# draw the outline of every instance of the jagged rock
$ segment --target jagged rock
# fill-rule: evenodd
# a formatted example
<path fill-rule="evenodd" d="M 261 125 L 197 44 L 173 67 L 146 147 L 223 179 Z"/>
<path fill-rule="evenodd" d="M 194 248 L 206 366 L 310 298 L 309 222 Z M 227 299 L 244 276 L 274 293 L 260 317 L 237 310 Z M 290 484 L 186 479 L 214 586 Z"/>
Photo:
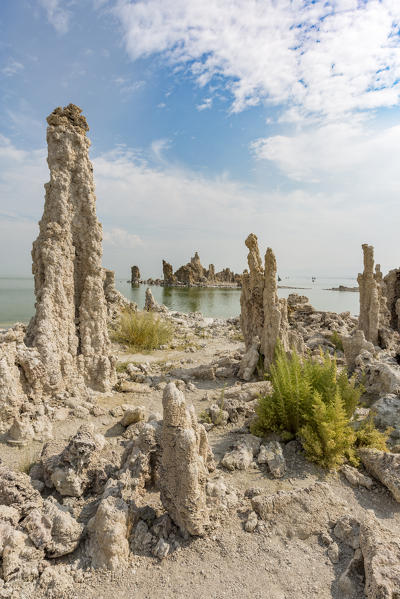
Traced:
<path fill-rule="evenodd" d="M 108 319 L 112 321 L 116 319 L 121 311 L 126 309 L 137 310 L 137 305 L 131 302 L 120 293 L 115 287 L 115 274 L 113 270 L 103 269 L 104 277 L 103 288 L 106 301 Z"/>
<path fill-rule="evenodd" d="M 336 538 L 343 542 L 355 550 L 360 547 L 360 525 L 359 521 L 349 515 L 345 515 L 338 520 L 335 526 L 333 531 Z"/>
<path fill-rule="evenodd" d="M 253 464 L 254 458 L 258 453 L 260 448 L 260 439 L 252 435 L 245 435 L 235 443 L 235 447 L 224 455 L 221 461 L 221 465 L 232 471 L 236 469 L 241 470 L 246 470 Z"/>
<path fill-rule="evenodd" d="M 356 549 L 353 556 L 347 566 L 344 572 L 340 575 L 338 583 L 338 588 L 344 599 L 352 599 L 361 596 L 362 592 L 361 584 L 364 580 L 364 565 L 362 553 L 360 549 Z"/>
<path fill-rule="evenodd" d="M 253 509 L 259 517 L 275 526 L 280 534 L 290 536 L 297 536 L 304 539 L 312 535 L 317 535 L 328 528 L 329 523 L 336 520 L 347 511 L 346 505 L 337 498 L 327 483 L 317 482 L 311 486 L 290 491 L 281 491 L 272 495 L 259 494 L 251 499 Z"/>
<path fill-rule="evenodd" d="M 24 473 L 12 471 L 4 465 L 0 463 L 0 505 L 10 506 L 19 511 L 20 517 L 24 517 L 28 515 L 30 511 L 36 508 L 41 508 L 43 504 L 42 498 L 38 491 L 33 488 L 29 476 Z"/>
<path fill-rule="evenodd" d="M 391 427 L 398 431 L 399 431 L 398 436 L 400 436 L 400 396 L 393 394 L 387 394 L 372 404 L 371 409 L 373 411 L 376 425 L 385 428 Z"/>
<path fill-rule="evenodd" d="M 365 340 L 364 332 L 360 329 L 356 329 L 351 336 L 341 336 L 342 340 L 345 357 L 347 366 L 349 371 L 353 371 L 356 365 L 356 359 L 363 350 L 370 352 L 372 355 L 376 352 L 373 343 Z"/>
<path fill-rule="evenodd" d="M 355 468 L 345 463 L 340 469 L 340 470 L 350 484 L 354 486 L 362 486 L 370 490 L 373 486 L 373 480 L 369 477 L 363 474 Z"/>
<path fill-rule="evenodd" d="M 134 285 L 138 285 L 140 282 L 141 277 L 139 267 L 136 265 L 135 265 L 131 267 L 131 284 Z"/>
<path fill-rule="evenodd" d="M 164 285 L 167 286 L 175 285 L 177 282 L 176 276 L 173 274 L 173 270 L 172 265 L 167 262 L 164 260 L 162 261 L 163 269 L 163 275 Z"/>
<path fill-rule="evenodd" d="M 265 268 L 263 268 L 259 252 L 257 238 L 254 234 L 250 234 L 245 243 L 249 250 L 248 259 L 249 273 L 245 272 L 242 279 L 241 308 L 240 322 L 247 352 L 253 343 L 255 337 L 260 338 L 260 354 L 264 356 L 264 368 L 268 369 L 274 358 L 276 344 L 279 339 L 286 351 L 294 347 L 299 352 L 303 351 L 304 346 L 300 335 L 289 328 L 286 299 L 279 299 L 277 294 L 276 267 L 276 259 L 270 247 L 265 254 Z"/>
<path fill-rule="evenodd" d="M 400 502 L 400 455 L 386 452 L 375 449 L 360 448 L 359 453 L 360 457 L 363 464 L 366 469 L 373 477 L 377 479 L 390 490 L 395 500 Z"/>
<path fill-rule="evenodd" d="M 122 417 L 121 424 L 122 426 L 127 427 L 132 424 L 136 423 L 145 419 L 146 410 L 144 406 L 137 406 L 135 407 L 128 407 L 124 412 L 123 419 Z"/>
<path fill-rule="evenodd" d="M 41 549 L 37 549 L 25 533 L 12 527 L 7 523 L 0 522 L 0 558 L 2 558 L 2 576 L 6 582 L 18 578 L 27 581 L 31 581 L 37 579 L 39 575 L 39 565 L 42 561 L 44 557 L 44 551 Z"/>
<path fill-rule="evenodd" d="M 110 391 L 114 378 L 114 359 L 110 354 L 110 343 L 107 326 L 107 309 L 103 285 L 103 271 L 101 265 L 102 245 L 102 230 L 96 216 L 93 171 L 88 155 L 90 142 L 86 136 L 87 124 L 78 107 L 72 104 L 64 108 L 56 108 L 47 120 L 48 163 L 50 170 L 50 181 L 46 186 L 45 205 L 39 235 L 33 245 L 32 255 L 33 263 L 32 270 L 35 278 L 36 312 L 29 325 L 26 338 L 27 345 L 37 348 L 48 377 L 48 384 L 52 393 L 87 386 L 100 391 Z"/>
<path fill-rule="evenodd" d="M 260 339 L 256 336 L 253 340 L 250 346 L 246 351 L 241 361 L 238 374 L 239 378 L 240 378 L 246 381 L 250 380 L 257 366 L 260 356 L 259 352 L 260 344 Z"/>
<path fill-rule="evenodd" d="M 204 427 L 198 424 L 193 408 L 188 410 L 183 393 L 178 390 L 174 384 L 170 382 L 164 390 L 163 399 L 163 408 L 164 416 L 161 435 L 161 448 L 162 452 L 160 472 L 160 494 L 162 503 L 172 519 L 179 527 L 184 534 L 203 535 L 209 520 L 208 510 L 206 504 L 206 493 L 205 488 L 211 453 Z"/>
<path fill-rule="evenodd" d="M 164 559 L 168 554 L 170 552 L 171 546 L 168 542 L 161 538 L 160 538 L 157 543 L 152 552 L 154 556 L 158 558 L 160 560 Z"/>
<path fill-rule="evenodd" d="M 60 597 L 67 597 L 73 590 L 75 586 L 72 576 L 68 573 L 63 565 L 58 565 L 56 566 L 46 567 L 40 577 L 39 586 L 42 591 L 45 595 L 46 599 L 60 599 Z"/>
<path fill-rule="evenodd" d="M 261 446 L 257 461 L 260 464 L 267 464 L 272 475 L 276 478 L 280 478 L 285 475 L 286 467 L 286 462 L 282 452 L 282 448 L 279 442 L 275 441 L 272 441 L 267 444 Z"/>
<path fill-rule="evenodd" d="M 258 519 L 257 514 L 253 511 L 251 511 L 248 516 L 246 521 L 244 524 L 244 529 L 248 532 L 253 532 L 257 526 L 258 524 Z"/>
<path fill-rule="evenodd" d="M 384 292 L 387 302 L 387 306 L 390 316 L 390 326 L 396 331 L 400 332 L 400 268 L 391 270 L 389 272 L 383 279 L 384 285 Z"/>
<path fill-rule="evenodd" d="M 128 539 L 130 534 L 131 524 L 129 513 L 128 505 L 120 498 L 109 496 L 101 501 L 95 515 L 89 522 L 87 528 L 89 536 L 87 551 L 92 560 L 92 567 L 97 568 L 106 568 L 112 570 L 116 570 L 126 564 L 129 554 L 129 544 Z"/>
<path fill-rule="evenodd" d="M 171 376 L 178 377 L 184 380 L 185 379 L 193 378 L 199 380 L 215 380 L 216 376 L 216 368 L 211 365 L 200 365 L 194 368 L 184 369 L 175 369 L 170 371 Z"/>
<path fill-rule="evenodd" d="M 45 485 L 50 488 L 54 486 L 59 493 L 64 496 L 79 497 L 91 489 L 100 493 L 110 475 L 119 468 L 119 456 L 114 455 L 112 448 L 105 450 L 105 438 L 100 434 L 94 432 L 93 424 L 84 424 L 70 440 L 66 447 L 60 452 L 59 444 L 46 444 L 42 450 L 41 461 Z"/>
<path fill-rule="evenodd" d="M 374 274 L 374 247 L 363 243 L 362 247 L 363 251 L 364 267 L 363 274 L 359 273 L 357 278 L 360 292 L 360 304 L 359 327 L 364 333 L 366 340 L 371 342 L 375 345 L 380 345 L 380 330 L 389 325 L 389 312 L 386 303 L 386 299 L 383 294 L 382 276 L 379 265 L 377 265 Z"/>
<path fill-rule="evenodd" d="M 363 381 L 367 392 L 379 394 L 386 393 L 392 394 L 395 393 L 400 393 L 400 366 L 391 358 L 385 355 L 385 361 L 382 359 L 375 359 L 367 350 L 362 350 L 355 360 L 356 367 L 356 371 L 360 373 L 363 377 Z"/>
<path fill-rule="evenodd" d="M 220 406 L 216 404 L 212 404 L 208 410 L 209 415 L 213 424 L 217 426 L 225 426 L 229 419 L 229 412 L 228 412 Z"/>
<path fill-rule="evenodd" d="M 364 520 L 361 524 L 360 531 L 360 547 L 364 561 L 365 579 L 365 595 L 367 599 L 398 599 L 400 592 L 400 543 L 397 536 L 385 527 L 381 525 L 371 511 L 369 517 Z"/>
<path fill-rule="evenodd" d="M 169 310 L 163 305 L 158 304 L 154 298 L 150 288 L 147 288 L 145 294 L 145 304 L 144 309 L 145 311 L 154 312 L 166 312 Z"/>
<path fill-rule="evenodd" d="M 83 532 L 83 525 L 78 523 L 70 514 L 67 508 L 61 505 L 51 497 L 44 501 L 42 509 L 35 509 L 30 512 L 23 522 L 23 526 L 31 540 L 38 549 L 43 549 L 48 557 L 55 558 L 72 552 L 77 547 Z"/>

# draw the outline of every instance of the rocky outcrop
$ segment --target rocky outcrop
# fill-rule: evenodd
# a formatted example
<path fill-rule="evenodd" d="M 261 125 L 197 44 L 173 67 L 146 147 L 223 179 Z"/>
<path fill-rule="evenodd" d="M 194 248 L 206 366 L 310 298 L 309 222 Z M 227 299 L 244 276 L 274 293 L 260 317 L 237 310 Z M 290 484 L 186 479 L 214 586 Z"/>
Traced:
<path fill-rule="evenodd" d="M 147 288 L 145 294 L 145 301 L 144 310 L 148 312 L 161 312 L 165 313 L 169 310 L 163 305 L 157 304 L 159 303 L 155 300 L 150 288 Z"/>
<path fill-rule="evenodd" d="M 208 443 L 207 435 L 202 425 L 198 424 L 193 408 L 187 409 L 184 395 L 173 383 L 169 383 L 163 393 L 163 408 L 164 416 L 161 435 L 161 444 L 160 491 L 162 503 L 172 519 L 179 527 L 183 534 L 198 535 L 203 535 L 209 520 L 209 515 L 206 503 L 206 485 L 208 470 L 212 463 L 212 455 Z"/>
<path fill-rule="evenodd" d="M 106 568 L 111 570 L 115 570 L 126 564 L 129 554 L 129 544 L 128 539 L 131 526 L 128 505 L 120 498 L 110 496 L 102 500 L 95 515 L 88 523 L 89 542 L 88 543 L 87 552 L 92 561 L 92 567 L 97 568 Z"/>
<path fill-rule="evenodd" d="M 363 350 L 370 352 L 373 355 L 375 351 L 374 346 L 370 341 L 366 341 L 363 331 L 360 329 L 356 329 L 350 336 L 341 336 L 347 366 L 349 371 L 353 371 L 356 365 L 356 359 Z"/>
<path fill-rule="evenodd" d="M 116 319 L 122 310 L 128 309 L 135 310 L 137 309 L 137 305 L 131 302 L 120 293 L 115 287 L 115 274 L 113 270 L 104 269 L 104 281 L 103 285 L 107 308 L 108 319 L 112 321 Z"/>
<path fill-rule="evenodd" d="M 140 283 L 140 279 L 141 277 L 139 267 L 136 265 L 135 265 L 131 267 L 131 284 L 133 285 L 137 285 Z"/>
<path fill-rule="evenodd" d="M 300 336 L 289 328 L 287 308 L 287 300 L 279 299 L 277 293 L 277 279 L 276 260 L 271 248 L 267 249 L 265 256 L 265 269 L 263 267 L 258 247 L 257 235 L 250 234 L 245 243 L 249 250 L 248 258 L 249 272 L 243 273 L 241 300 L 241 314 L 240 321 L 246 347 L 246 354 L 254 344 L 257 336 L 260 340 L 260 353 L 263 357 L 264 367 L 268 369 L 274 358 L 276 344 L 279 339 L 286 351 L 294 347 L 299 351 L 302 351 L 303 344 Z"/>
<path fill-rule="evenodd" d="M 163 269 L 164 285 L 167 286 L 181 285 L 188 286 L 228 285 L 233 286 L 241 286 L 241 275 L 235 273 L 228 268 L 216 273 L 214 264 L 210 264 L 208 270 L 202 265 L 197 251 L 188 264 L 181 266 L 174 274 L 172 265 L 163 260 Z"/>
<path fill-rule="evenodd" d="M 86 135 L 88 128 L 85 118 L 78 107 L 71 104 L 65 108 L 56 108 L 47 120 L 48 163 L 50 171 L 50 182 L 45 185 L 46 193 L 44 211 L 40 224 L 39 236 L 34 243 L 32 253 L 33 264 L 32 269 L 35 280 L 36 312 L 29 326 L 26 339 L 27 345 L 37 348 L 48 377 L 48 383 L 51 391 L 58 392 L 85 385 L 100 391 L 106 391 L 110 389 L 114 371 L 114 362 L 110 355 L 110 343 L 107 327 L 107 308 L 103 285 L 102 254 L 102 229 L 96 218 L 93 168 L 88 156 L 90 143 Z"/>
<path fill-rule="evenodd" d="M 360 548 L 363 556 L 365 576 L 365 595 L 367 599 L 395 599 L 399 596 L 400 590 L 400 544 L 397 535 L 382 525 L 371 512 L 368 517 L 361 523 L 360 532 Z"/>
<path fill-rule="evenodd" d="M 374 271 L 374 247 L 363 243 L 364 269 L 362 275 L 360 272 L 357 278 L 359 284 L 360 296 L 360 304 L 359 327 L 364 333 L 366 340 L 371 342 L 375 345 L 379 345 L 383 346 L 382 341 L 389 323 L 389 312 L 386 303 L 386 299 L 383 294 L 383 280 L 379 265 L 377 264 Z"/>
<path fill-rule="evenodd" d="M 390 272 L 383 278 L 384 286 L 383 290 L 387 301 L 387 307 L 389 311 L 390 324 L 393 329 L 400 332 L 400 268 L 388 271 Z"/>
<path fill-rule="evenodd" d="M 359 452 L 361 460 L 368 473 L 378 480 L 390 490 L 395 500 L 400 502 L 400 454 L 394 454 L 374 449 L 361 448 Z"/>

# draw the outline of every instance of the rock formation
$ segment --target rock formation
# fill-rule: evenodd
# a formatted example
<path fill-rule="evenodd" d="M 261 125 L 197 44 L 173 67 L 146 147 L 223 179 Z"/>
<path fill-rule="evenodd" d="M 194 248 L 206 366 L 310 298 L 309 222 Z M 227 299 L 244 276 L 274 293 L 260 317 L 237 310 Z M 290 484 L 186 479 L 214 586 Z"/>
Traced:
<path fill-rule="evenodd" d="M 360 296 L 360 304 L 359 327 L 364 333 L 366 340 L 371 342 L 375 345 L 381 344 L 381 329 L 388 326 L 389 322 L 389 314 L 386 303 L 386 299 L 383 294 L 382 274 L 380 270 L 380 266 L 377 263 L 374 274 L 374 248 L 364 243 L 362 246 L 364 258 L 364 269 L 362 274 L 360 273 L 357 278 L 359 284 Z"/>
<path fill-rule="evenodd" d="M 144 310 L 148 312 L 167 312 L 168 310 L 166 306 L 158 304 L 153 295 L 150 288 L 146 289 L 145 297 L 145 301 Z"/>
<path fill-rule="evenodd" d="M 289 329 L 287 310 L 287 300 L 279 299 L 277 293 L 277 274 L 275 257 L 272 250 L 268 247 L 265 257 L 265 269 L 262 264 L 256 235 L 250 233 L 245 243 L 249 250 L 248 258 L 249 272 L 245 271 L 242 278 L 241 311 L 240 321 L 246 347 L 245 357 L 251 348 L 256 346 L 258 337 L 260 341 L 260 352 L 264 360 L 264 367 L 268 369 L 274 358 L 274 353 L 278 338 L 287 351 L 292 347 L 302 351 L 302 341 L 299 335 Z"/>
<path fill-rule="evenodd" d="M 162 503 L 172 519 L 180 528 L 183 534 L 202 535 L 209 520 L 208 510 L 206 504 L 206 481 L 209 467 L 212 463 L 211 452 L 204 427 L 198 423 L 193 408 L 187 409 L 184 395 L 173 383 L 169 383 L 163 393 L 163 420 L 161 436 L 161 446 L 162 452 L 160 472 L 160 491 Z"/>
<path fill-rule="evenodd" d="M 114 320 L 122 310 L 129 308 L 133 310 L 137 310 L 137 305 L 125 298 L 115 287 L 115 274 L 113 270 L 104 269 L 104 281 L 103 285 L 107 308 L 107 315 L 109 320 Z"/>
<path fill-rule="evenodd" d="M 131 284 L 134 285 L 138 285 L 140 282 L 140 277 L 141 279 L 139 267 L 135 265 L 131 267 Z"/>
<path fill-rule="evenodd" d="M 195 285 L 199 286 L 216 285 L 232 285 L 241 286 L 241 275 L 235 273 L 228 268 L 216 273 L 214 264 L 210 264 L 208 270 L 202 266 L 198 252 L 197 251 L 188 264 L 181 266 L 174 274 L 172 265 L 163 260 L 163 268 L 164 286 L 182 285 L 189 286 Z"/>
<path fill-rule="evenodd" d="M 171 286 L 175 284 L 176 284 L 177 280 L 174 274 L 173 273 L 173 269 L 172 265 L 164 260 L 162 261 L 163 267 L 163 275 L 164 285 L 167 286 Z"/>
<path fill-rule="evenodd" d="M 88 155 L 90 143 L 86 135 L 88 126 L 78 107 L 71 104 L 65 108 L 56 108 L 47 120 L 48 163 L 50 171 L 50 182 L 45 185 L 46 192 L 44 212 L 40 224 L 39 236 L 34 243 L 32 252 L 33 264 L 32 269 L 35 280 L 36 312 L 29 326 L 26 340 L 28 345 L 37 349 L 48 377 L 48 385 L 53 393 L 85 385 L 103 392 L 110 388 L 115 363 L 110 356 L 110 344 L 107 328 L 107 309 L 103 286 L 102 253 L 102 230 L 96 216 L 93 171 Z"/>
<path fill-rule="evenodd" d="M 387 302 L 387 306 L 390 316 L 390 324 L 393 329 L 400 332 L 400 268 L 391 270 L 389 272 L 383 279 L 384 285 L 384 292 Z"/>

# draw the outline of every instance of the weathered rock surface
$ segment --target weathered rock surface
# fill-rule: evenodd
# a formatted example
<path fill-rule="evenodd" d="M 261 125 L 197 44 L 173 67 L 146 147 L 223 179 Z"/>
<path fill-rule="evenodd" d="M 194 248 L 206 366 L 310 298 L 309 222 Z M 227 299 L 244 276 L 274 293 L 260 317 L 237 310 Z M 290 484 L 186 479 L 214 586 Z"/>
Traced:
<path fill-rule="evenodd" d="M 128 505 L 120 498 L 109 496 L 101 501 L 94 517 L 89 521 L 88 526 L 89 542 L 88 540 L 87 552 L 92 560 L 92 566 L 95 568 L 107 568 L 111 570 L 115 570 L 125 565 L 129 555 L 129 544 L 128 540 L 131 527 Z"/>
<path fill-rule="evenodd" d="M 363 243 L 362 247 L 363 251 L 364 267 L 363 273 L 358 275 L 357 279 L 359 284 L 360 296 L 360 304 L 359 327 L 364 333 L 366 340 L 371 342 L 375 345 L 382 345 L 382 338 L 381 329 L 387 328 L 389 324 L 389 312 L 386 303 L 386 299 L 383 294 L 382 274 L 378 263 L 374 272 L 374 247 Z"/>
<path fill-rule="evenodd" d="M 128 309 L 135 310 L 137 309 L 137 305 L 131 302 L 120 293 L 115 287 L 115 274 L 113 270 L 104 269 L 104 281 L 103 285 L 107 308 L 108 319 L 112 321 L 118 316 L 121 310 Z"/>
<path fill-rule="evenodd" d="M 187 408 L 183 393 L 177 389 L 174 384 L 170 382 L 164 390 L 163 399 L 163 406 L 164 416 L 161 435 L 161 448 L 162 452 L 160 474 L 160 493 L 162 502 L 172 519 L 180 528 L 183 533 L 188 533 L 192 535 L 203 535 L 209 520 L 208 510 L 206 504 L 206 483 L 211 454 L 206 433 L 202 425 L 197 424 L 197 419 L 193 410 Z"/>
<path fill-rule="evenodd" d="M 239 378 L 240 378 L 246 381 L 250 380 L 257 366 L 260 356 L 259 352 L 260 346 L 260 339 L 256 336 L 249 347 L 246 351 L 241 361 L 238 374 Z"/>
<path fill-rule="evenodd" d="M 24 517 L 28 515 L 30 511 L 36 508 L 41 508 L 43 504 L 42 498 L 38 491 L 33 488 L 29 476 L 21 472 L 16 472 L 8 468 L 4 465 L 0 463 L 0 505 L 10 506 L 19 511 L 20 517 Z"/>
<path fill-rule="evenodd" d="M 363 464 L 366 469 L 373 477 L 377 479 L 390 490 L 395 500 L 400 502 L 400 454 L 395 454 L 374 449 L 360 448 L 359 453 L 360 457 Z"/>
<path fill-rule="evenodd" d="M 254 460 L 258 453 L 260 448 L 260 439 L 252 435 L 245 435 L 236 442 L 232 450 L 231 450 L 225 454 L 221 461 L 221 465 L 227 469 L 232 471 L 235 470 L 246 470 L 253 464 Z"/>
<path fill-rule="evenodd" d="M 364 332 L 360 329 L 356 329 L 352 335 L 346 336 L 341 336 L 347 366 L 349 371 L 353 371 L 356 366 L 356 359 L 363 350 L 370 352 L 373 355 L 375 352 L 374 344 L 372 342 L 365 340 Z"/>
<path fill-rule="evenodd" d="M 163 259 L 163 282 L 165 286 L 183 285 L 187 286 L 198 285 L 203 286 L 220 284 L 223 285 L 231 285 L 240 286 L 241 282 L 241 275 L 235 273 L 228 268 L 216 273 L 214 264 L 210 264 L 208 270 L 202 266 L 198 253 L 195 251 L 195 255 L 191 258 L 190 262 L 182 266 L 174 273 L 171 265 Z"/>
<path fill-rule="evenodd" d="M 32 269 L 35 280 L 36 312 L 28 328 L 26 340 L 28 346 L 37 348 L 48 378 L 48 385 L 53 392 L 75 389 L 83 384 L 100 391 L 110 390 L 114 374 L 114 361 L 110 354 L 110 344 L 107 327 L 107 309 L 103 286 L 102 253 L 102 230 L 96 216 L 93 170 L 88 154 L 90 143 L 86 135 L 88 128 L 85 118 L 78 107 L 71 104 L 64 108 L 56 108 L 48 118 L 47 140 L 50 182 L 45 185 L 46 191 L 45 205 L 38 238 L 34 243 L 32 253 L 33 264 Z"/>
<path fill-rule="evenodd" d="M 304 539 L 313 534 L 318 534 L 327 529 L 330 521 L 335 521 L 345 513 L 346 507 L 334 494 L 328 484 L 317 482 L 311 486 L 291 491 L 281 491 L 272 495 L 257 494 L 251 501 L 253 509 L 262 519 L 273 523 L 282 535 L 297 536 Z"/>
<path fill-rule="evenodd" d="M 286 351 L 294 347 L 299 351 L 303 351 L 303 341 L 297 333 L 289 328 L 287 309 L 287 300 L 279 299 L 277 293 L 277 282 L 276 259 L 270 247 L 265 254 L 265 268 L 262 264 L 256 235 L 250 233 L 245 243 L 249 250 L 248 258 L 249 272 L 243 273 L 241 300 L 241 314 L 240 321 L 247 352 L 251 347 L 256 337 L 260 338 L 260 353 L 264 358 L 264 368 L 268 369 L 274 358 L 276 344 L 279 339 Z"/>
<path fill-rule="evenodd" d="M 22 523 L 31 540 L 38 549 L 44 549 L 47 556 L 53 558 L 62 556 L 72 552 L 77 547 L 83 532 L 83 525 L 78 523 L 71 515 L 66 507 L 61 505 L 51 497 L 45 500 L 41 509 L 36 508 L 31 511 Z"/>
<path fill-rule="evenodd" d="M 283 455 L 282 448 L 279 442 L 275 441 L 272 441 L 264 445 L 261 446 L 257 461 L 260 464 L 267 464 L 269 469 L 272 476 L 276 478 L 280 478 L 284 476 L 286 469 L 286 463 L 285 459 Z"/>
<path fill-rule="evenodd" d="M 400 595 L 400 543 L 398 538 L 395 534 L 379 523 L 372 513 L 361 523 L 360 532 L 360 546 L 364 562 L 365 578 L 365 595 L 367 599 L 397 599 Z"/>
<path fill-rule="evenodd" d="M 390 270 L 388 274 L 383 278 L 384 284 L 384 292 L 387 302 L 387 306 L 390 316 L 390 324 L 393 329 L 400 332 L 400 268 Z"/>
<path fill-rule="evenodd" d="M 140 282 L 141 277 L 139 267 L 136 265 L 135 265 L 131 267 L 131 284 L 134 285 L 138 285 Z"/>
<path fill-rule="evenodd" d="M 159 303 L 155 300 L 150 288 L 147 288 L 145 294 L 145 304 L 144 309 L 145 311 L 154 312 L 167 312 L 167 308 L 163 305 L 157 304 Z"/>

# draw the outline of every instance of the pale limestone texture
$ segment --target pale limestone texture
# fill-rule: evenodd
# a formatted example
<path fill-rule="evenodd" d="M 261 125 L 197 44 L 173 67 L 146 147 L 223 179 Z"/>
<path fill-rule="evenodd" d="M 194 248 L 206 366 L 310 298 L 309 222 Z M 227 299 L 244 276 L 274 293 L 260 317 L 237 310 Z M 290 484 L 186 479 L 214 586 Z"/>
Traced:
<path fill-rule="evenodd" d="M 367 599 L 397 599 L 400 595 L 400 543 L 398 537 L 386 527 L 382 526 L 371 511 L 369 515 L 361 524 L 360 531 L 360 546 L 364 562 L 365 580 L 365 595 Z"/>
<path fill-rule="evenodd" d="M 207 435 L 202 425 L 198 423 L 193 409 L 187 409 L 184 395 L 173 383 L 169 383 L 164 390 L 163 399 L 163 408 L 164 416 L 161 435 L 161 446 L 160 489 L 161 501 L 172 519 L 179 527 L 184 534 L 201 535 L 205 534 L 205 528 L 209 521 L 209 515 L 206 503 L 206 484 L 208 471 L 212 464 L 211 451 L 208 444 Z"/>
<path fill-rule="evenodd" d="M 164 313 L 168 311 L 166 307 L 166 306 L 158 304 L 153 295 L 150 288 L 147 288 L 145 294 L 145 303 L 144 310 L 150 312 L 162 312 Z"/>
<path fill-rule="evenodd" d="M 32 269 L 35 280 L 36 312 L 29 326 L 26 339 L 27 345 L 37 348 L 48 377 L 49 391 L 56 392 L 87 386 L 100 391 L 110 390 L 114 375 L 114 361 L 110 354 L 110 344 L 107 327 L 107 309 L 103 286 L 102 253 L 102 230 L 96 216 L 93 170 L 88 154 L 90 143 L 86 135 L 88 128 L 85 118 L 78 107 L 71 104 L 64 108 L 56 108 L 47 120 L 48 163 L 50 171 L 50 182 L 45 185 L 46 193 L 44 211 L 40 224 L 39 236 L 34 243 L 32 253 L 33 264 Z"/>
<path fill-rule="evenodd" d="M 388 488 L 396 501 L 400 502 L 400 454 L 395 454 L 374 449 L 364 448 L 360 448 L 359 453 L 361 461 L 368 472 L 370 474 Z"/>
<path fill-rule="evenodd" d="M 235 273 L 228 268 L 225 268 L 221 271 L 216 273 L 214 264 L 210 264 L 208 270 L 202 266 L 198 252 L 195 252 L 195 255 L 191 258 L 190 262 L 182 266 L 174 273 L 171 265 L 163 259 L 163 283 L 165 286 L 182 285 L 190 286 L 195 285 L 205 286 L 210 285 L 233 285 L 240 286 L 241 282 L 241 275 Z"/>
<path fill-rule="evenodd" d="M 107 314 L 109 321 L 113 321 L 120 315 L 121 311 L 128 309 L 135 310 L 137 309 L 137 305 L 131 302 L 120 293 L 115 287 L 115 274 L 113 270 L 103 269 L 104 273 L 104 279 L 103 286 L 107 309 Z"/>
<path fill-rule="evenodd" d="M 272 249 L 268 247 L 265 257 L 265 267 L 263 267 L 258 247 L 257 235 L 250 234 L 245 242 L 249 250 L 248 258 L 249 272 L 245 272 L 242 279 L 241 308 L 240 322 L 247 352 L 253 344 L 256 337 L 260 338 L 260 354 L 264 357 L 264 368 L 268 370 L 274 358 L 276 344 L 279 339 L 286 351 L 294 347 L 297 351 L 303 351 L 303 342 L 300 336 L 288 326 L 287 301 L 283 299 L 279 299 L 277 293 L 277 277 L 276 260 Z"/>
<path fill-rule="evenodd" d="M 141 275 L 140 274 L 140 270 L 138 266 L 136 265 L 135 265 L 131 267 L 131 284 L 134 285 L 138 285 L 140 282 Z"/>
<path fill-rule="evenodd" d="M 352 334 L 347 336 L 343 335 L 341 336 L 347 366 L 349 371 L 353 371 L 356 365 L 356 359 L 359 355 L 361 351 L 365 350 L 373 354 L 375 351 L 373 343 L 365 339 L 364 332 L 360 329 L 356 329 Z"/>
<path fill-rule="evenodd" d="M 374 274 L 374 247 L 366 244 L 362 244 L 363 253 L 364 267 L 363 274 L 359 273 L 357 279 L 359 284 L 360 298 L 360 304 L 359 327 L 364 333 L 366 340 L 371 342 L 375 345 L 381 345 L 381 330 L 389 325 L 389 312 L 386 303 L 386 299 L 383 294 L 383 288 L 382 275 L 380 267 L 377 263 Z"/>
<path fill-rule="evenodd" d="M 111 570 L 115 570 L 125 565 L 129 556 L 129 544 L 128 539 L 131 528 L 131 523 L 128 506 L 121 498 L 109 496 L 101 501 L 95 515 L 89 522 L 87 528 L 89 536 L 89 540 L 87 548 L 87 552 L 92 561 L 92 567 L 97 568 L 107 568 Z"/>
<path fill-rule="evenodd" d="M 387 305 L 390 315 L 390 323 L 392 328 L 400 333 L 400 268 L 390 270 L 383 280 L 384 284 L 384 291 L 387 301 Z"/>

